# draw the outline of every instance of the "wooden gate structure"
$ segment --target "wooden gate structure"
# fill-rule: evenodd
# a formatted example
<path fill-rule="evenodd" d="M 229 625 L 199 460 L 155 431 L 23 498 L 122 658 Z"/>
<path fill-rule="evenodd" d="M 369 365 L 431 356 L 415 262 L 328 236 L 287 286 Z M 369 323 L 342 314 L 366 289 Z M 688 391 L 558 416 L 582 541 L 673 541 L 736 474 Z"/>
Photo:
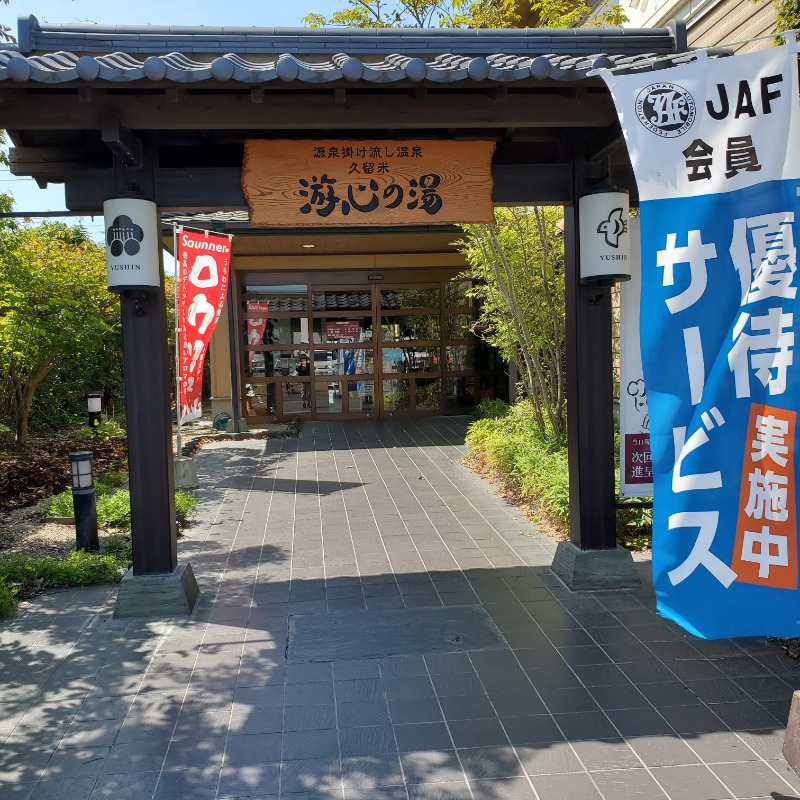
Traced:
<path fill-rule="evenodd" d="M 646 30 L 618 29 L 404 30 L 143 27 L 43 24 L 31 17 L 19 19 L 18 44 L 0 49 L 0 126 L 10 133 L 12 173 L 35 178 L 40 186 L 63 182 L 69 211 L 99 215 L 105 199 L 135 195 L 154 200 L 162 212 L 247 211 L 241 178 L 246 140 L 257 139 L 492 141 L 496 144 L 491 164 L 494 205 L 562 205 L 565 211 L 568 406 L 571 542 L 558 550 L 556 570 L 571 587 L 628 585 L 634 576 L 630 555 L 616 550 L 613 448 L 611 292 L 579 283 L 577 198 L 604 182 L 637 192 L 610 94 L 592 69 L 623 66 L 687 51 L 682 23 Z M 144 297 L 122 296 L 135 576 L 172 575 L 178 567 L 175 541 L 164 306 L 162 297 L 152 293 Z"/>

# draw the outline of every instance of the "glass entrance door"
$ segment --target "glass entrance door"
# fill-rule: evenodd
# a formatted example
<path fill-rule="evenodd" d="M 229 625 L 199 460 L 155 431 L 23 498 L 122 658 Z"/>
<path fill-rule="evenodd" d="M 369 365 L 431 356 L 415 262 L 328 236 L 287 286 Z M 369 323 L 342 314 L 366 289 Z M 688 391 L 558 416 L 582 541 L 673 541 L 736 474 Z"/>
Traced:
<path fill-rule="evenodd" d="M 382 287 L 376 291 L 381 334 L 380 388 L 382 413 L 386 415 L 433 414 L 441 413 L 442 406 L 441 285 L 438 283 L 411 287 Z"/>
<path fill-rule="evenodd" d="M 316 418 L 367 418 L 379 414 L 375 393 L 375 338 L 374 290 L 371 285 L 347 285 L 331 286 L 321 285 L 312 287 L 311 294 L 312 322 L 312 370 L 313 376 L 312 409 Z"/>
<path fill-rule="evenodd" d="M 470 283 L 461 278 L 417 283 L 366 284 L 355 280 L 338 284 L 318 282 L 310 274 L 305 284 L 273 284 L 242 280 L 240 314 L 243 343 L 241 368 L 245 417 L 251 423 L 298 418 L 340 419 L 466 413 L 485 397 L 507 397 L 507 373 L 496 352 L 482 342 L 476 331 L 477 312 L 469 291 Z"/>

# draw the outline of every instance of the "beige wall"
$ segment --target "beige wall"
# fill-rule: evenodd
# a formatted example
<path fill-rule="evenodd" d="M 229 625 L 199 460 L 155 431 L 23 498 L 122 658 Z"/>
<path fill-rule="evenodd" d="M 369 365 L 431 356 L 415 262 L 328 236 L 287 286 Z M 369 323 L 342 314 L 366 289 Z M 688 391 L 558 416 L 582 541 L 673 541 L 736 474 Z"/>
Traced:
<path fill-rule="evenodd" d="M 234 267 L 237 272 L 248 271 L 285 271 L 289 270 L 306 271 L 314 271 L 373 269 L 382 270 L 394 268 L 424 268 L 447 267 L 464 268 L 468 266 L 463 256 L 456 252 L 444 253 L 427 253 L 322 255 L 238 255 L 234 255 Z"/>
<path fill-rule="evenodd" d="M 776 25 L 776 11 L 772 0 L 758 0 L 754 3 L 749 0 L 724 0 L 688 27 L 688 42 L 692 47 L 709 46 L 750 39 L 774 32 Z M 774 46 L 775 42 L 771 37 L 762 40 L 732 47 L 736 53 L 744 53 L 768 48 Z"/>
<path fill-rule="evenodd" d="M 230 353 L 230 342 L 228 320 L 228 304 L 226 300 L 221 316 L 212 336 L 209 346 L 211 389 L 212 415 L 224 412 L 232 415 L 231 398 Z"/>

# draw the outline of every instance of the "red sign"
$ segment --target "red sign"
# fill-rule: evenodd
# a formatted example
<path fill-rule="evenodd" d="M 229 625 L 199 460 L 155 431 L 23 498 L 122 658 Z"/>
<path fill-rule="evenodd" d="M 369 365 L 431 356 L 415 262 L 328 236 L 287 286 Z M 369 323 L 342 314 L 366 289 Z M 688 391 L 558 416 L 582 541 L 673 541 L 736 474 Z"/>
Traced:
<path fill-rule="evenodd" d="M 790 410 L 754 404 L 750 410 L 744 456 L 736 536 L 731 566 L 739 582 L 786 589 L 798 589 L 798 565 L 794 463 L 794 449 L 796 413 Z"/>
<path fill-rule="evenodd" d="M 326 322 L 326 336 L 328 341 L 346 340 L 352 342 L 352 341 L 359 342 L 361 335 L 361 327 L 360 323 L 352 321 L 334 321 L 330 322 Z"/>
<path fill-rule="evenodd" d="M 254 313 L 263 313 L 264 317 L 252 318 L 248 317 L 247 321 L 247 339 L 248 345 L 253 346 L 262 344 L 263 335 L 266 329 L 269 306 L 269 301 L 248 301 L 246 306 L 248 315 Z M 254 361 L 255 353 L 250 351 L 249 356 L 249 361 L 251 368 Z"/>
<path fill-rule="evenodd" d="M 180 419 L 184 422 L 199 418 L 202 413 L 201 401 L 202 379 L 205 355 L 213 332 L 222 310 L 228 290 L 231 255 L 231 241 L 230 237 L 204 232 L 181 230 L 178 239 L 178 323 L 181 346 L 179 362 L 180 396 Z"/>
<path fill-rule="evenodd" d="M 625 434 L 625 461 L 624 468 L 625 482 L 631 484 L 649 484 L 653 482 L 652 465 L 649 434 L 644 433 L 638 434 Z"/>

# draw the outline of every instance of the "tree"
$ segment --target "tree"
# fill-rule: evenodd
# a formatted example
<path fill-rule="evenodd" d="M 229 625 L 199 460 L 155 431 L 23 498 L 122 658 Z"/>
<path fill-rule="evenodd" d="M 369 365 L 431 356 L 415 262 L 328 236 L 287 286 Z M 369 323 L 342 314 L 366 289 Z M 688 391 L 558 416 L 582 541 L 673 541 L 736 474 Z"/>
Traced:
<path fill-rule="evenodd" d="M 776 31 L 782 31 L 795 30 L 800 28 L 800 0 L 774 0 L 774 4 L 777 12 L 777 20 Z"/>
<path fill-rule="evenodd" d="M 11 34 L 11 28 L 0 23 L 0 42 L 8 42 L 15 43 L 16 41 L 15 37 Z M 9 4 L 9 0 L 0 0 L 0 3 L 7 5 Z"/>
<path fill-rule="evenodd" d="M 106 290 L 105 258 L 103 248 L 88 240 L 82 228 L 68 226 L 62 223 L 47 223 L 37 226 L 8 226 L 0 231 L 0 375 L 4 376 L 0 390 L 0 414 L 13 422 L 17 446 L 27 444 L 30 409 L 37 389 L 45 377 L 58 365 L 70 359 L 90 359 L 118 326 L 119 306 L 117 298 Z"/>
<path fill-rule="evenodd" d="M 346 0 L 347 7 L 327 18 L 317 13 L 310 13 L 300 20 L 309 27 L 322 27 L 328 25 L 368 28 L 429 27 L 433 26 L 450 27 L 511 27 L 520 20 L 517 11 L 517 0 L 446 0 Z"/>
<path fill-rule="evenodd" d="M 368 28 L 427 27 L 434 26 L 460 28 L 505 28 L 517 26 L 521 20 L 520 11 L 530 9 L 537 18 L 536 27 L 551 28 L 564 28 L 578 26 L 589 14 L 592 6 L 585 0 L 346 0 L 346 7 L 327 18 L 319 13 L 310 13 L 300 20 L 309 27 L 322 27 L 328 25 Z M 591 19 L 592 27 L 619 26 L 628 19 L 620 5 L 614 5 Z"/>
<path fill-rule="evenodd" d="M 566 431 L 564 269 L 563 238 L 561 230 L 562 213 L 560 208 L 496 208 L 496 223 L 492 225 L 469 225 L 464 227 L 467 237 L 458 243 L 459 249 L 469 262 L 475 285 L 471 293 L 481 304 L 481 323 L 487 327 L 482 336 L 487 342 L 498 349 L 506 360 L 516 363 L 526 391 L 533 403 L 537 424 L 541 431 L 561 434 Z"/>

